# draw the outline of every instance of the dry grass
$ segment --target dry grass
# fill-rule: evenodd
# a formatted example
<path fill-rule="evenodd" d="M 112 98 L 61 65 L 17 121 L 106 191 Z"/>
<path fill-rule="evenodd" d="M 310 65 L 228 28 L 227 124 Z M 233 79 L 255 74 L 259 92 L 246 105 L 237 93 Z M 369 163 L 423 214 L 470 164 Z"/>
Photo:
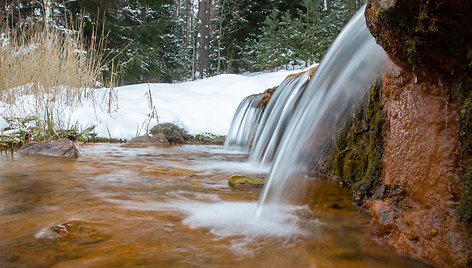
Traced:
<path fill-rule="evenodd" d="M 0 39 L 0 101 L 10 105 L 20 106 L 22 98 L 26 96 L 33 96 L 38 116 L 42 115 L 46 109 L 53 110 L 60 106 L 73 107 L 81 102 L 83 98 L 87 96 L 96 85 L 103 82 L 101 72 L 104 65 L 103 56 L 104 40 L 97 40 L 97 34 L 93 34 L 89 47 L 85 47 L 85 41 L 82 34 L 82 26 L 78 26 L 76 30 L 59 29 L 55 27 L 39 26 L 34 26 L 26 30 L 13 31 L 8 28 L 2 28 L 3 40 Z"/>
<path fill-rule="evenodd" d="M 36 140 L 43 140 L 61 138 L 69 130 L 80 131 L 64 118 L 64 110 L 69 109 L 74 109 L 86 98 L 92 101 L 94 105 L 102 103 L 111 111 L 113 103 L 117 101 L 113 96 L 116 74 L 112 67 L 110 79 L 106 84 L 103 80 L 102 71 L 108 62 L 104 61 L 105 38 L 98 39 L 96 30 L 86 44 L 83 34 L 83 25 L 79 25 L 72 30 L 65 29 L 37 24 L 27 29 L 13 30 L 6 23 L 0 31 L 0 107 L 5 107 L 3 117 L 20 122 L 22 118 L 34 118 L 36 130 L 32 130 L 28 135 L 23 135 L 23 142 L 27 141 L 25 137 Z M 110 93 L 103 97 L 95 96 L 94 91 L 97 85 L 107 86 Z M 0 141 L 4 140 L 0 136 Z"/>

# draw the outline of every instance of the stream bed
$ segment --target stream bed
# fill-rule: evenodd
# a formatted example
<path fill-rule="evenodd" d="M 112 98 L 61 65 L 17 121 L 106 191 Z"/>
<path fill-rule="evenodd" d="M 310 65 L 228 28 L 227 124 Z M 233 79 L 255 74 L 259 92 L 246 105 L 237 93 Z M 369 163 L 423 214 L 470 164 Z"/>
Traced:
<path fill-rule="evenodd" d="M 279 206 L 269 209 L 260 217 L 254 217 L 260 189 L 234 189 L 228 186 L 227 178 L 233 174 L 260 175 L 246 165 L 247 154 L 224 151 L 223 146 L 188 145 L 181 146 L 135 148 L 122 147 L 118 144 L 87 144 L 80 147 L 81 157 L 73 159 L 6 154 L 0 155 L 0 267 L 425 267 L 425 265 L 408 258 L 398 256 L 388 247 L 379 245 L 370 239 L 368 233 L 369 216 L 352 207 L 350 190 L 324 178 L 311 178 L 309 199 L 300 204 Z"/>

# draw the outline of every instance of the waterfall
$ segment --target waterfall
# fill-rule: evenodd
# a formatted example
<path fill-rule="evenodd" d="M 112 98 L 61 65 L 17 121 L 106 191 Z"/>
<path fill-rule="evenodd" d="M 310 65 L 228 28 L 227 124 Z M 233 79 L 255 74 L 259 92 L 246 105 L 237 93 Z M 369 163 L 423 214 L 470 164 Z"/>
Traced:
<path fill-rule="evenodd" d="M 257 215 L 263 214 L 265 206 L 273 204 L 287 203 L 292 201 L 303 192 L 303 179 L 308 170 L 320 159 L 320 152 L 346 120 L 360 99 L 364 97 L 373 81 L 379 76 L 383 69 L 386 56 L 382 48 L 376 44 L 366 26 L 363 12 L 365 5 L 351 20 L 343 30 L 329 49 L 318 69 L 298 99 L 297 103 L 287 127 L 283 126 L 285 130 L 275 155 L 272 167 L 260 197 Z M 266 121 L 264 129 L 259 131 L 272 135 L 277 130 L 264 130 L 270 125 Z M 267 137 L 258 137 L 258 143 Z M 282 116 L 273 116 L 279 118 Z"/>
<path fill-rule="evenodd" d="M 272 161 L 285 131 L 292 118 L 295 108 L 298 103 L 303 92 L 304 91 L 311 76 L 316 69 L 314 66 L 313 68 L 300 74 L 287 77 L 274 93 L 269 102 L 261 119 L 260 124 L 254 137 L 253 147 L 251 149 L 249 161 L 261 166 L 270 164 Z"/>
<path fill-rule="evenodd" d="M 264 108 L 263 102 L 265 95 L 252 95 L 247 97 L 241 102 L 236 111 L 233 117 L 231 125 L 227 137 L 225 144 L 225 149 L 235 149 L 243 151 L 248 151 L 251 145 L 253 137 L 262 115 Z"/>

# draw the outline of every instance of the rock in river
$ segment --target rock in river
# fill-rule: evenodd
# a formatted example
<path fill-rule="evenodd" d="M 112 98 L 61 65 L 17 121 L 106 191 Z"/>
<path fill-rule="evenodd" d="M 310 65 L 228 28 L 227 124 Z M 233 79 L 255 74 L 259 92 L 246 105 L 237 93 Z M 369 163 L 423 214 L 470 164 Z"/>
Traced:
<path fill-rule="evenodd" d="M 156 135 L 150 136 L 141 136 L 134 138 L 127 143 L 122 145 L 122 146 L 127 147 L 144 147 L 158 145 L 168 145 L 170 144 L 164 135 L 165 134 L 159 133 L 154 134 Z"/>
<path fill-rule="evenodd" d="M 253 177 L 241 175 L 234 175 L 229 178 L 228 179 L 228 183 L 231 187 L 236 188 L 241 188 L 245 189 L 252 188 L 262 188 L 264 184 L 264 180 L 260 178 Z"/>
<path fill-rule="evenodd" d="M 58 157 L 76 158 L 79 156 L 79 152 L 72 141 L 64 139 L 54 141 L 34 142 L 26 145 L 21 148 L 18 152 L 22 154 L 33 155 L 42 155 Z"/>

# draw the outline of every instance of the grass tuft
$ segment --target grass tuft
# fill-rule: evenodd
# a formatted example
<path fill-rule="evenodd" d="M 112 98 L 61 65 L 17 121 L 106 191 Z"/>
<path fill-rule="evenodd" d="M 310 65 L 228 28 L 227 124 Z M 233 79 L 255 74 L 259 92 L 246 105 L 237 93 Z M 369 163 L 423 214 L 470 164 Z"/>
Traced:
<path fill-rule="evenodd" d="M 112 74 L 107 83 L 103 80 L 102 72 L 107 64 L 104 53 L 106 38 L 97 38 L 96 29 L 89 40 L 85 40 L 83 33 L 83 24 L 66 23 L 67 27 L 60 27 L 38 23 L 33 23 L 27 27 L 12 28 L 7 20 L 0 30 L 0 106 L 4 107 L 2 116 L 6 118 L 24 118 L 32 116 L 38 120 L 36 132 L 33 136 L 41 140 L 58 138 L 65 128 L 66 124 L 63 114 L 66 109 L 73 109 L 80 105 L 84 99 L 93 99 L 93 104 L 97 103 L 95 99 L 94 88 L 105 85 L 113 89 L 116 74 Z M 106 100 L 108 106 L 112 107 L 111 100 Z"/>

